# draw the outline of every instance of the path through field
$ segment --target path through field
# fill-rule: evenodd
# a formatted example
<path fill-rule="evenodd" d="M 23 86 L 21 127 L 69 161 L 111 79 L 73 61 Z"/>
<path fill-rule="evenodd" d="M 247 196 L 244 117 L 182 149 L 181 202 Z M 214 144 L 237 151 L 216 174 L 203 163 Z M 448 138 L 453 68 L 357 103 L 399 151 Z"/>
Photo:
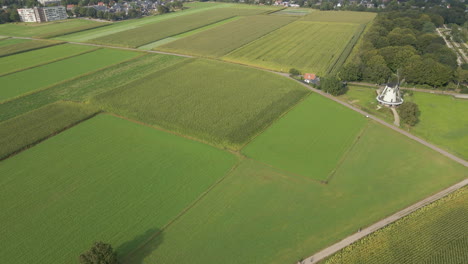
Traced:
<path fill-rule="evenodd" d="M 398 113 L 394 107 L 390 107 L 391 110 L 394 116 L 394 125 L 398 126 L 399 128 L 400 124 L 400 118 Z"/>

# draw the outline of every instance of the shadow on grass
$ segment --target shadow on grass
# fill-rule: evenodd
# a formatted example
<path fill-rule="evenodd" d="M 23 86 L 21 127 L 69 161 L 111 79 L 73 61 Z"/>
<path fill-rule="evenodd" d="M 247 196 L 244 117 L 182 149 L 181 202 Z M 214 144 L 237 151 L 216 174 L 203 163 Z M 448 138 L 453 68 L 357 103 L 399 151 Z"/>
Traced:
<path fill-rule="evenodd" d="M 131 240 L 126 242 L 119 246 L 116 251 L 122 264 L 143 264 L 144 259 L 152 253 L 162 243 L 163 239 L 163 232 L 157 228 L 152 228 L 154 229 L 149 229 L 144 233 L 136 237 Z"/>

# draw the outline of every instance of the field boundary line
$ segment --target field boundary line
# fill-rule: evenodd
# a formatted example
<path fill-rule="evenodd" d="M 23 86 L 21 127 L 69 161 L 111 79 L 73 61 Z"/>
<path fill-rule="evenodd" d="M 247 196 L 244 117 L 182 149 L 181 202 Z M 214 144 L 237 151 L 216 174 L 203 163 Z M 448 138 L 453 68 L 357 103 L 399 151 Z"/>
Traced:
<path fill-rule="evenodd" d="M 84 31 L 96 29 L 112 25 L 115 22 L 110 22 L 99 22 L 104 24 L 100 25 L 98 25 L 94 27 L 85 28 L 77 29 L 79 30 L 63 33 L 61 33 L 57 35 L 53 35 L 53 32 L 50 36 L 46 34 L 33 36 L 33 37 L 37 38 L 46 39 L 52 39 L 68 35 L 76 33 L 84 32 Z M 44 36 L 46 37 L 43 37 Z"/>
<path fill-rule="evenodd" d="M 236 164 L 235 164 L 220 178 L 210 186 L 203 192 L 191 203 L 185 208 L 177 215 L 165 225 L 157 232 L 140 245 L 140 246 L 133 250 L 124 257 L 123 258 L 122 263 L 127 264 L 133 264 L 128 261 L 131 261 L 131 257 L 141 249 L 145 247 L 149 242 L 156 238 L 169 227 L 178 220 L 185 215 L 188 211 L 194 207 L 215 188 L 227 178 L 242 164 L 243 158 L 239 158 Z"/>
<path fill-rule="evenodd" d="M 364 135 L 368 128 L 371 122 L 367 121 L 365 125 L 359 132 L 353 142 L 351 146 L 345 151 L 333 170 L 329 173 L 325 182 L 328 184 L 333 178 L 337 171 L 341 166 L 347 159 L 349 155 L 354 148 L 360 141 L 361 137 Z"/>
<path fill-rule="evenodd" d="M 102 113 L 102 111 L 97 109 L 96 112 L 93 113 L 88 116 L 84 117 L 84 118 L 70 124 L 44 137 L 37 140 L 18 149 L 2 157 L 0 157 L 0 162 L 10 158 L 19 154 L 55 136 L 65 131 L 86 121 Z"/>
<path fill-rule="evenodd" d="M 309 264 L 317 263 L 322 260 L 361 239 L 386 226 L 440 199 L 462 188 L 468 184 L 468 178 L 461 181 L 440 191 L 401 210 L 363 229 L 359 232 L 353 234 L 328 247 L 301 261 L 297 264 L 302 264 L 311 263 Z"/>
<path fill-rule="evenodd" d="M 80 53 L 72 55 L 72 56 L 65 57 L 59 58 L 49 61 L 36 65 L 28 67 L 15 70 L 4 74 L 0 74 L 0 77 L 6 76 L 12 74 L 23 71 L 38 67 L 42 66 L 56 62 L 71 58 L 95 51 L 99 49 L 97 47 L 90 50 L 84 51 Z"/>

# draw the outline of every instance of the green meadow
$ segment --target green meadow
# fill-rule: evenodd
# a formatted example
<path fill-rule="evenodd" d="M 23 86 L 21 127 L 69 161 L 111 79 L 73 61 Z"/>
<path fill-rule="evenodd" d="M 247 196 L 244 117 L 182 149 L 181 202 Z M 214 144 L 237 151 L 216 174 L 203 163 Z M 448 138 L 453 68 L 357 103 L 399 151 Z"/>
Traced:
<path fill-rule="evenodd" d="M 136 52 L 132 52 L 110 49 L 101 49 L 84 54 L 45 65 L 0 77 L 0 81 L 2 84 L 2 88 L 0 88 L 0 101 L 8 100 L 26 93 L 35 91 L 46 88 L 52 85 L 83 74 L 88 73 L 113 64 L 127 60 L 140 54 Z"/>
<path fill-rule="evenodd" d="M 329 22 L 346 23 L 365 24 L 372 21 L 376 17 L 377 13 L 366 12 L 344 11 L 322 11 L 318 12 L 311 12 L 306 16 L 300 19 L 304 21 L 323 22 Z"/>
<path fill-rule="evenodd" d="M 99 115 L 3 162 L 0 167 L 1 200 L 9 203 L 0 203 L 0 223 L 0 239 L 3 249 L 0 253 L 1 260 L 8 263 L 75 263 L 79 254 L 85 250 L 96 240 L 110 241 L 121 257 L 130 253 L 159 231 L 226 174 L 236 162 L 236 156 L 221 150 L 108 115 Z"/>
<path fill-rule="evenodd" d="M 61 43 L 56 41 L 38 40 L 16 39 L 8 39 L 0 41 L 1 45 L 0 46 L 1 47 L 0 52 L 0 57 L 37 49 L 38 49 L 59 44 Z"/>
<path fill-rule="evenodd" d="M 29 42 L 32 40 L 28 39 L 21 39 L 7 38 L 3 38 L 1 39 L 0 40 L 0 47 L 16 44 L 22 43 L 25 42 Z"/>

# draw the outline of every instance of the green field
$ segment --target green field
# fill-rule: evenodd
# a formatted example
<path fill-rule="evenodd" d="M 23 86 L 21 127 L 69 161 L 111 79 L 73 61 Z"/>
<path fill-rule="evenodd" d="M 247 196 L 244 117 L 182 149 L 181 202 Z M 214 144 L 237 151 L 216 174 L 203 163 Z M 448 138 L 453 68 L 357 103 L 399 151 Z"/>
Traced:
<path fill-rule="evenodd" d="M 13 72 L 29 68 L 59 60 L 69 57 L 78 55 L 82 53 L 88 52 L 96 48 L 96 47 L 77 45 L 68 44 L 64 44 L 22 53 L 17 54 L 5 57 L 0 60 L 0 76 Z"/>
<path fill-rule="evenodd" d="M 93 43 L 106 44 L 129 47 L 137 47 L 166 38 L 172 36 L 189 31 L 239 15 L 253 15 L 265 12 L 267 12 L 263 9 L 231 8 L 216 8 L 216 9 L 204 11 L 177 17 L 150 24 L 136 28 L 101 37 L 92 40 Z"/>
<path fill-rule="evenodd" d="M 84 105 L 68 102 L 57 102 L 27 113 L 16 118 L 0 123 L 0 146 L 2 146 L 0 150 L 0 160 L 17 151 L 28 147 L 46 138 L 94 115 L 99 111 L 95 108 L 88 105 Z"/>
<path fill-rule="evenodd" d="M 325 22 L 351 23 L 361 24 L 365 24 L 371 21 L 376 17 L 377 13 L 366 12 L 344 11 L 321 11 L 319 12 L 312 12 L 308 15 L 300 19 L 304 21 Z"/>
<path fill-rule="evenodd" d="M 117 64 L 108 67 L 69 81 L 58 84 L 42 91 L 26 95 L 4 103 L 0 105 L 0 122 L 22 114 L 59 100 L 86 101 L 91 97 L 129 83 L 135 80 L 157 71 L 185 60 L 185 58 L 173 56 L 154 54 L 139 57 Z"/>
<path fill-rule="evenodd" d="M 0 26 L 0 35 L 10 36 L 25 37 L 47 38 L 54 37 L 74 32 L 82 31 L 88 29 L 104 26 L 111 23 L 96 22 L 96 21 L 81 19 L 68 19 L 70 20 L 65 20 L 46 23 L 7 23 Z"/>
<path fill-rule="evenodd" d="M 322 181 L 326 181 L 353 144 L 358 140 L 358 136 L 366 126 L 367 118 L 347 108 L 319 95 L 313 94 L 253 141 L 242 150 L 245 155 L 284 171 Z"/>
<path fill-rule="evenodd" d="M 347 46 L 349 42 L 360 29 L 360 25 L 357 24 L 345 23 L 305 22 L 301 21 L 296 21 L 282 28 L 227 55 L 224 59 L 234 62 L 256 66 L 284 72 L 288 72 L 290 68 L 296 68 L 304 72 L 310 72 L 322 75 L 339 59 L 343 51 Z"/>
<path fill-rule="evenodd" d="M 257 15 L 243 18 L 211 29 L 206 31 L 183 38 L 157 48 L 158 50 L 195 55 L 206 57 L 220 57 L 279 28 L 295 20 L 295 18 L 289 17 L 278 17 L 263 15 Z"/>
<path fill-rule="evenodd" d="M 0 101 L 11 99 L 29 92 L 33 92 L 39 89 L 42 89 L 62 81 L 88 73 L 113 64 L 127 60 L 140 54 L 141 53 L 109 49 L 101 49 L 91 52 L 38 67 L 0 77 L 0 81 L 3 85 L 0 89 Z"/>
<path fill-rule="evenodd" d="M 232 65 L 214 61 L 192 59 L 136 81 L 128 84 L 97 97 L 93 102 L 102 106 L 104 110 L 116 113 L 151 125 L 155 125 L 185 135 L 192 136 L 211 144 L 222 147 L 237 149 L 267 126 L 309 92 L 299 84 L 271 73 L 236 65 Z"/>
<path fill-rule="evenodd" d="M 49 46 L 60 44 L 61 43 L 56 41 L 36 40 L 32 40 L 34 41 L 23 39 L 8 39 L 0 41 L 4 45 L 0 45 L 1 49 L 0 50 L 0 57 L 37 49 L 43 48 Z"/>
<path fill-rule="evenodd" d="M 321 263 L 326 264 L 353 264 L 364 263 L 373 264 L 408 263 L 447 264 L 464 263 L 468 258 L 468 220 L 468 186 L 421 209 L 402 219 L 374 233 L 347 247 Z"/>
<path fill-rule="evenodd" d="M 162 238 L 157 237 L 126 263 L 239 263 L 248 264 L 268 263 L 273 264 L 296 263 L 300 258 L 305 257 L 355 232 L 360 228 L 371 224 L 439 190 L 463 179 L 467 176 L 466 168 L 447 159 L 420 144 L 386 128 L 371 122 L 369 127 L 338 170 L 332 181 L 328 185 L 319 184 L 309 178 L 284 174 L 251 160 L 246 160 L 230 175 L 182 217 L 165 229 Z"/>
<path fill-rule="evenodd" d="M 107 115 L 99 115 L 1 163 L 0 170 L 0 200 L 9 202 L 0 202 L 0 223 L 0 239 L 3 249 L 0 253 L 0 259 L 7 263 L 77 263 L 79 254 L 87 249 L 95 240 L 109 241 L 121 255 L 126 255 L 160 230 L 192 203 L 204 192 L 227 173 L 237 160 L 234 155 L 208 146 Z"/>

